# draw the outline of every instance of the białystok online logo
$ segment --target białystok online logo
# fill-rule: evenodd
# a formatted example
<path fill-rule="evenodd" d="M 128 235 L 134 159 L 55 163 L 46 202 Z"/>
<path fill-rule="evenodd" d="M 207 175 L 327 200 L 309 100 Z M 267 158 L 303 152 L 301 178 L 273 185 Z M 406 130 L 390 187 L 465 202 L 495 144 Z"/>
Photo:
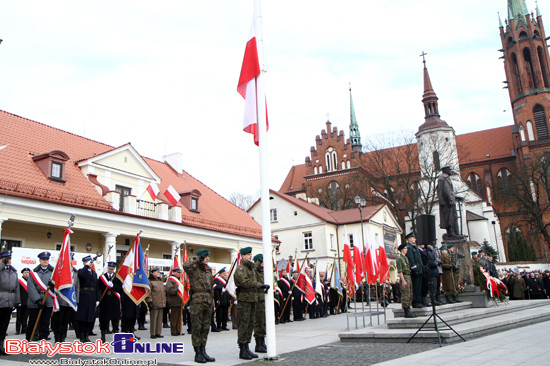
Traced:
<path fill-rule="evenodd" d="M 143 353 L 147 354 L 166 353 L 184 353 L 184 344 L 176 342 L 170 343 L 161 342 L 155 343 L 138 343 L 134 335 L 130 333 L 118 333 L 113 336 L 113 342 L 103 342 L 97 339 L 95 343 L 83 343 L 79 341 L 52 344 L 44 340 L 37 342 L 29 342 L 25 340 L 5 340 L 5 349 L 7 354 L 45 354 L 49 357 L 59 354 L 99 354 L 103 353 L 108 354 L 116 354 Z"/>

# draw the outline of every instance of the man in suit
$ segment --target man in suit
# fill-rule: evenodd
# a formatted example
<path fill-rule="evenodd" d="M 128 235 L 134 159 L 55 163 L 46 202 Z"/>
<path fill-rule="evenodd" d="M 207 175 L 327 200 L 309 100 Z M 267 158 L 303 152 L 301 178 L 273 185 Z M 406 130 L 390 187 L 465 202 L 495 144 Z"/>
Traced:
<path fill-rule="evenodd" d="M 16 330 L 16 334 L 25 334 L 27 329 L 28 319 L 28 309 L 27 302 L 28 300 L 27 283 L 30 272 L 30 268 L 25 268 L 21 270 L 22 277 L 19 279 L 20 303 L 17 307 Z"/>

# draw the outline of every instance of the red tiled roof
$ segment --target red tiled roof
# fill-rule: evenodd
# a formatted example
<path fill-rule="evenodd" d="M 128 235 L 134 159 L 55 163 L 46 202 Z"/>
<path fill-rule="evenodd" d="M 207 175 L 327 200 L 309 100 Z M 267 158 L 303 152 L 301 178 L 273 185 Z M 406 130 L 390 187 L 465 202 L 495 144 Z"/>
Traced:
<path fill-rule="evenodd" d="M 93 184 L 83 174 L 76 163 L 110 151 L 114 147 L 3 111 L 0 111 L 0 146 L 8 144 L 6 148 L 0 151 L 0 191 L 10 195 L 18 195 L 33 199 L 50 201 L 60 204 L 83 206 L 94 209 L 110 210 L 118 214 L 98 192 Z M 191 211 L 179 203 L 182 208 L 183 225 L 193 226 L 257 238 L 261 238 L 261 226 L 244 211 L 222 197 L 185 171 L 179 175 L 166 163 L 147 158 L 143 158 L 146 162 L 161 179 L 160 190 L 162 194 L 170 184 L 178 191 L 199 190 L 201 194 L 199 202 L 199 213 Z M 61 150 L 69 156 L 69 160 L 65 163 L 65 183 L 54 182 L 47 178 L 33 160 L 33 156 L 54 150 Z"/>
<path fill-rule="evenodd" d="M 285 180 L 281 186 L 278 192 L 286 193 L 290 193 L 301 192 L 303 189 L 303 185 L 306 181 L 305 182 L 304 176 L 306 176 L 306 164 L 302 164 L 300 165 L 296 165 L 292 166 Z"/>
<path fill-rule="evenodd" d="M 467 164 L 502 158 L 511 157 L 511 150 L 514 149 L 511 126 L 505 126 L 496 128 L 459 135 L 456 136 L 457 146 L 460 164 Z"/>

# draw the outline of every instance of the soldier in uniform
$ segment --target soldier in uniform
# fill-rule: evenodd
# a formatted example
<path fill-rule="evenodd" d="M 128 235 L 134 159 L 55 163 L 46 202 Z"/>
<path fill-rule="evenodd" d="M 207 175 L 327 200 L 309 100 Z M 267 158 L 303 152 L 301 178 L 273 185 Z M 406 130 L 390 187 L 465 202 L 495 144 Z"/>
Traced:
<path fill-rule="evenodd" d="M 192 342 L 195 352 L 195 362 L 201 363 L 210 362 L 215 362 L 215 359 L 209 356 L 206 352 L 205 348 L 210 328 L 213 308 L 213 280 L 212 269 L 208 266 L 210 250 L 205 249 L 201 249 L 196 252 L 197 256 L 197 260 L 191 260 L 183 264 L 182 267 L 188 275 L 191 289 L 190 310 L 192 326 Z"/>
<path fill-rule="evenodd" d="M 54 335 L 55 342 L 65 342 L 66 337 L 69 323 L 73 321 L 75 313 L 75 311 L 69 303 L 70 302 L 65 301 L 62 297 L 58 296 L 57 298 L 59 303 L 59 310 L 53 313 L 52 318 L 52 328 Z M 72 281 L 75 286 L 75 295 L 78 291 L 78 281 L 77 270 L 72 266 Z M 75 258 L 74 257 L 74 253 L 71 253 L 71 259 Z"/>
<path fill-rule="evenodd" d="M 172 276 L 169 277 L 166 283 L 167 302 L 170 309 L 170 318 L 171 336 L 178 336 L 183 333 L 181 331 L 182 319 L 182 311 L 183 301 L 182 297 L 183 291 L 183 286 L 181 282 L 181 278 L 182 272 L 181 268 L 174 268 L 172 271 Z"/>
<path fill-rule="evenodd" d="M 4 342 L 7 331 L 13 310 L 20 302 L 20 293 L 17 270 L 11 266 L 11 251 L 3 251 L 0 254 L 1 263 L 0 261 L 0 355 L 6 355 L 4 346 Z"/>
<path fill-rule="evenodd" d="M 100 295 L 98 291 L 98 277 L 96 272 L 91 268 L 92 262 L 92 257 L 88 255 L 82 259 L 83 264 L 83 268 L 79 269 L 77 273 L 80 288 L 78 294 L 78 305 L 75 317 L 75 321 L 78 325 L 77 327 L 81 343 L 90 342 L 89 336 L 95 322 L 95 314 L 96 308 L 99 304 Z"/>
<path fill-rule="evenodd" d="M 146 300 L 150 313 L 150 337 L 154 339 L 157 338 L 163 338 L 162 331 L 162 319 L 163 311 L 166 301 L 166 290 L 161 278 L 159 268 L 154 268 L 151 272 L 149 279 L 150 288 L 151 290 Z"/>
<path fill-rule="evenodd" d="M 450 304 L 455 303 L 453 299 L 454 295 L 455 295 L 454 278 L 451 263 L 451 256 L 448 250 L 449 246 L 443 246 L 440 250 L 441 254 L 442 266 L 443 270 L 442 283 L 445 296 L 446 302 Z"/>
<path fill-rule="evenodd" d="M 248 360 L 259 357 L 250 351 L 249 346 L 251 339 L 254 326 L 254 320 L 259 290 L 265 290 L 269 289 L 269 285 L 265 285 L 258 280 L 252 259 L 252 247 L 246 247 L 239 250 L 242 258 L 241 265 L 236 269 L 235 276 L 235 283 L 237 287 L 238 314 L 239 318 L 238 338 L 238 342 L 240 350 L 239 358 Z"/>
<path fill-rule="evenodd" d="M 287 277 L 287 272 L 284 268 L 281 271 L 281 276 L 278 282 L 278 286 L 281 291 L 282 297 L 281 305 L 281 310 L 283 313 L 279 323 L 283 324 L 287 322 L 291 322 L 290 317 L 291 300 L 288 298 L 292 298 L 291 284 Z M 285 306 L 286 303 L 286 308 Z"/>
<path fill-rule="evenodd" d="M 228 277 L 228 273 L 226 271 L 224 267 L 218 272 L 218 276 L 214 280 L 214 298 L 216 309 L 216 319 L 217 329 L 220 330 L 229 331 L 229 328 L 227 327 L 229 307 L 231 303 L 231 298 L 229 294 L 226 290 L 226 282 Z"/>
<path fill-rule="evenodd" d="M 455 252 L 454 246 L 451 244 L 447 246 L 450 256 L 450 263 L 453 276 L 453 283 L 454 289 L 453 293 L 452 298 L 455 303 L 459 303 L 463 301 L 457 298 L 458 293 L 459 281 L 459 277 L 460 267 L 458 263 L 458 253 Z"/>
<path fill-rule="evenodd" d="M 122 282 L 115 276 L 116 262 L 107 262 L 107 272 L 101 275 L 98 282 L 99 294 L 104 297 L 100 300 L 99 311 L 99 322 L 102 342 L 106 342 L 106 334 L 117 333 L 119 332 L 119 328 L 121 303 Z M 108 329 L 112 324 L 112 332 Z"/>
<path fill-rule="evenodd" d="M 37 329 L 38 339 L 43 339 L 48 340 L 50 320 L 53 306 L 53 298 L 45 294 L 49 287 L 53 289 L 53 284 L 50 280 L 54 269 L 49 263 L 50 253 L 46 251 L 37 255 L 41 263 L 34 268 L 27 282 L 28 298 L 27 305 L 29 309 L 29 326 L 27 327 L 26 340 L 31 341 L 31 336 L 35 324 L 37 320 L 41 308 L 42 310 Z M 43 304 L 43 299 L 46 296 L 46 300 Z"/>
<path fill-rule="evenodd" d="M 258 301 L 256 305 L 255 313 L 254 330 L 254 336 L 256 345 L 255 348 L 255 352 L 262 353 L 267 353 L 267 347 L 265 341 L 266 331 L 265 308 L 265 293 L 259 290 L 258 295 Z M 258 282 L 263 282 L 264 276 L 263 258 L 263 254 L 258 254 L 253 257 L 255 267 L 256 277 Z"/>
<path fill-rule="evenodd" d="M 410 309 L 411 305 L 412 291 L 412 283 L 410 275 L 411 271 L 410 266 L 408 259 L 406 255 L 408 250 L 406 243 L 402 243 L 398 248 L 400 254 L 396 261 L 396 264 L 401 284 L 401 304 L 405 314 L 405 318 L 415 318 L 416 314 L 412 313 Z"/>
<path fill-rule="evenodd" d="M 22 277 L 19 280 L 20 303 L 17 307 L 16 330 L 16 334 L 25 334 L 27 329 L 28 319 L 28 309 L 27 304 L 28 298 L 27 285 L 27 281 L 29 276 L 30 270 L 29 268 L 25 268 L 21 270 Z"/>
<path fill-rule="evenodd" d="M 411 232 L 406 236 L 407 244 L 407 253 L 406 255 L 409 261 L 411 272 L 412 296 L 412 308 L 423 308 L 421 292 L 422 288 L 422 282 L 423 278 L 424 270 L 423 262 L 421 256 L 420 251 L 416 244 L 416 239 L 415 234 Z"/>

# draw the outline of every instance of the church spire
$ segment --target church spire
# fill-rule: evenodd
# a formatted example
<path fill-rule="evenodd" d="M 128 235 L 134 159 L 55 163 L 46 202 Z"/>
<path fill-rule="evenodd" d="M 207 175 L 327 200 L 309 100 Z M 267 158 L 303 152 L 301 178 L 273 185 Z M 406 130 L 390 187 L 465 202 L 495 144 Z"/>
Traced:
<path fill-rule="evenodd" d="M 422 52 L 421 57 L 423 57 L 423 61 L 424 67 L 423 71 L 424 77 L 424 90 L 422 102 L 423 102 L 425 111 L 425 121 L 419 128 L 419 132 L 429 129 L 440 127 L 449 127 L 447 123 L 440 118 L 438 107 L 438 97 L 433 89 L 426 65 L 425 56 L 428 53 Z"/>
<path fill-rule="evenodd" d="M 527 7 L 525 3 L 525 0 L 508 0 L 509 15 L 509 19 L 515 19 L 516 21 L 516 26 L 519 25 L 520 20 L 525 22 L 525 18 L 529 13 Z"/>
<path fill-rule="evenodd" d="M 353 101 L 351 91 L 351 83 L 349 88 L 350 96 L 350 137 L 353 151 L 357 151 L 362 152 L 362 147 L 360 133 L 355 114 Z"/>

